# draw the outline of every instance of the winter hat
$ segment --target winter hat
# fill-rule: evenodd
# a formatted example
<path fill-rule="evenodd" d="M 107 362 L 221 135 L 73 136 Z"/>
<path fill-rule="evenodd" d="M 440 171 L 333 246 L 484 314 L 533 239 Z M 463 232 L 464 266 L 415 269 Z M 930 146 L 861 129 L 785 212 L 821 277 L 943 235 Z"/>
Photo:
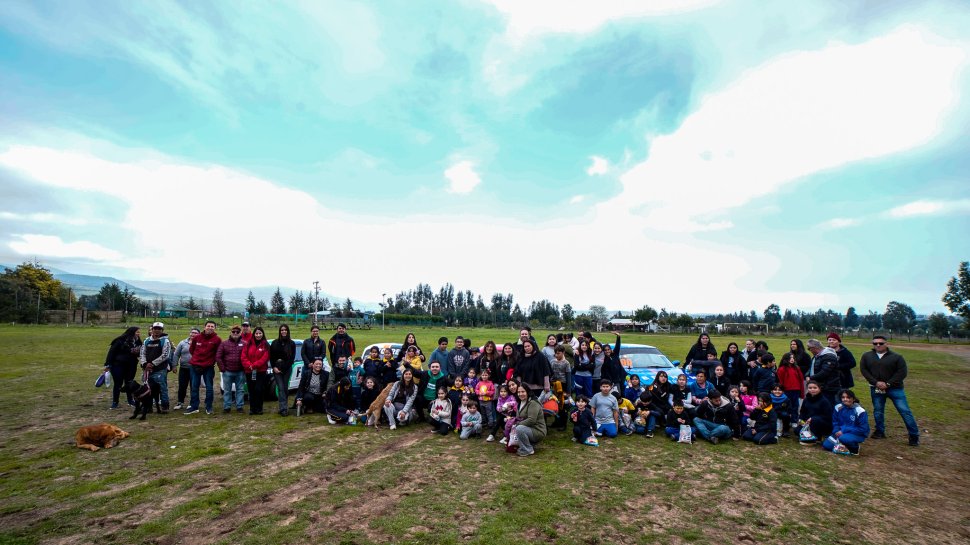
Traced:
<path fill-rule="evenodd" d="M 833 339 L 837 340 L 841 345 L 842 341 L 842 340 L 839 334 L 835 332 L 831 332 L 827 335 L 827 339 Z"/>

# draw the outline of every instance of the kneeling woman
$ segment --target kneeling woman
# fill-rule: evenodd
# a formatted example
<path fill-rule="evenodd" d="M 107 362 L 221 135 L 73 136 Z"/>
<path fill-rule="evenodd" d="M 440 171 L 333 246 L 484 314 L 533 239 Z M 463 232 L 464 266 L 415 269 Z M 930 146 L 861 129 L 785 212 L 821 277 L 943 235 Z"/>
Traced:
<path fill-rule="evenodd" d="M 742 439 L 761 445 L 777 443 L 777 414 L 773 409 L 770 394 L 761 392 L 758 396 L 758 407 L 752 411 L 748 421 L 748 429 L 742 434 Z"/>
<path fill-rule="evenodd" d="M 410 421 L 413 406 L 418 392 L 418 388 L 413 376 L 413 372 L 409 367 L 405 367 L 400 380 L 395 382 L 388 394 L 384 407 L 385 414 L 387 415 L 390 425 L 390 429 L 396 429 L 396 424 L 405 425 Z"/>
<path fill-rule="evenodd" d="M 844 389 L 840 394 L 842 403 L 836 406 L 833 412 L 832 421 L 833 433 L 823 443 L 823 448 L 838 454 L 858 455 L 860 445 L 870 433 L 870 428 L 866 411 L 860 405 L 856 396 L 852 390 Z"/>
<path fill-rule="evenodd" d="M 535 398 L 531 397 L 528 389 L 520 386 L 517 391 L 517 396 L 519 400 L 517 422 L 514 429 L 519 441 L 518 456 L 528 456 L 535 453 L 534 444 L 540 442 L 545 436 L 547 432 L 545 419 L 541 404 Z"/>
<path fill-rule="evenodd" d="M 327 392 L 326 397 L 326 410 L 329 424 L 346 423 L 353 412 L 353 408 L 356 404 L 353 398 L 350 379 L 347 377 L 342 377 L 337 384 L 333 385 Z"/>

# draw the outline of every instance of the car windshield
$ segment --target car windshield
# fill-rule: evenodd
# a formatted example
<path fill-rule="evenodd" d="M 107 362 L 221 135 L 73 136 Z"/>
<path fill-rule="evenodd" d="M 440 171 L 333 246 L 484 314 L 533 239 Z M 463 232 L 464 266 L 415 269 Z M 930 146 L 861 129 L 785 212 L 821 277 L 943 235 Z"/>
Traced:
<path fill-rule="evenodd" d="M 621 349 L 621 362 L 625 368 L 641 368 L 668 369 L 674 366 L 660 350 L 655 348 L 639 347 L 627 348 L 625 347 Z"/>

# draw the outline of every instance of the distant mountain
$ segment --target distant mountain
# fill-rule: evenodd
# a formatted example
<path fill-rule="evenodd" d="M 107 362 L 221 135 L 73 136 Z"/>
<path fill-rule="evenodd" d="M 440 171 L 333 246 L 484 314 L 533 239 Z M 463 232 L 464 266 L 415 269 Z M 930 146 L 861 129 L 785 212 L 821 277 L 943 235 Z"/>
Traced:
<path fill-rule="evenodd" d="M 158 295 L 156 292 L 150 290 L 129 282 L 112 277 L 104 276 L 78 275 L 80 274 L 57 272 L 53 274 L 55 279 L 72 288 L 77 296 L 84 295 L 92 295 L 97 294 L 104 285 L 114 283 L 119 285 L 123 289 L 127 286 L 130 291 L 134 292 L 137 297 L 144 299 L 151 299 Z"/>

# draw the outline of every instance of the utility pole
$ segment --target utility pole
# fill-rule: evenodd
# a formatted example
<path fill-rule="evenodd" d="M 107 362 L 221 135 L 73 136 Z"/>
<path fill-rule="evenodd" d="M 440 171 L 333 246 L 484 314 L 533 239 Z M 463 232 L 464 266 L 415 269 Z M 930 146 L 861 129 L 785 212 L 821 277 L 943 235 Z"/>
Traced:
<path fill-rule="evenodd" d="M 382 293 L 382 299 L 381 303 L 382 313 L 382 332 L 385 328 L 385 316 L 386 302 L 385 297 L 386 299 L 386 293 Z"/>
<path fill-rule="evenodd" d="M 313 322 L 315 325 L 319 310 L 319 281 L 313 281 L 314 287 L 314 317 Z"/>

